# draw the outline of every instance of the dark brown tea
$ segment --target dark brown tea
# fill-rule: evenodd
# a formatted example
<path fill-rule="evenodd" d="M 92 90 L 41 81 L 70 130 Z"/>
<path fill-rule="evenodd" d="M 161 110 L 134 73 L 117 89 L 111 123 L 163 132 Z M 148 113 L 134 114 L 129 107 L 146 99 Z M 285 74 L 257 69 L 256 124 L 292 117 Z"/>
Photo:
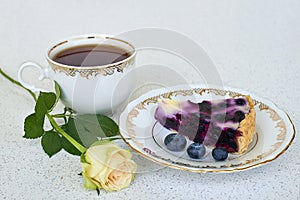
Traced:
<path fill-rule="evenodd" d="M 84 67 L 93 66 L 100 66 L 115 63 L 123 60 L 129 57 L 132 54 L 119 47 L 108 45 L 100 44 L 102 45 L 87 45 L 75 46 L 64 50 L 56 54 L 52 59 L 56 62 L 67 65 L 72 66 Z"/>

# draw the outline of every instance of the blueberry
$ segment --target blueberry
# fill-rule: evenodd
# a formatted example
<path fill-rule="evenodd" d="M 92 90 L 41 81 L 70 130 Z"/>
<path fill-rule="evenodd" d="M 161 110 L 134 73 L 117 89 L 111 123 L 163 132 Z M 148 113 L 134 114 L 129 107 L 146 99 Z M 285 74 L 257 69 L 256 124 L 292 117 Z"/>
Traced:
<path fill-rule="evenodd" d="M 198 132 L 202 133 L 205 132 L 205 126 L 203 125 L 199 125 L 198 128 Z"/>
<path fill-rule="evenodd" d="M 210 113 L 212 109 L 212 107 L 211 103 L 207 101 L 204 101 L 198 104 L 199 106 L 200 113 L 201 112 L 205 112 Z"/>
<path fill-rule="evenodd" d="M 177 120 L 181 120 L 182 115 L 178 113 L 175 115 Z"/>
<path fill-rule="evenodd" d="M 212 154 L 213 158 L 217 161 L 225 161 L 223 160 L 227 159 L 228 155 L 228 153 L 225 148 L 221 147 L 215 147 L 217 148 L 213 149 Z"/>
<path fill-rule="evenodd" d="M 218 138 L 217 143 L 227 143 L 228 139 L 226 136 L 222 135 Z"/>
<path fill-rule="evenodd" d="M 167 135 L 166 138 L 164 140 L 164 144 L 165 144 L 168 150 L 173 151 L 181 151 L 186 147 L 187 141 L 185 137 L 181 135 L 174 133 Z"/>
<path fill-rule="evenodd" d="M 205 124 L 209 124 L 211 120 L 211 117 L 209 115 L 201 114 L 200 115 L 200 121 L 204 123 Z"/>
<path fill-rule="evenodd" d="M 235 121 L 240 122 L 244 119 L 245 119 L 245 114 L 241 111 L 237 111 L 234 113 L 234 117 Z"/>
<path fill-rule="evenodd" d="M 236 149 L 237 147 L 237 146 L 236 142 L 232 139 L 231 138 L 228 142 L 229 147 L 232 147 L 230 148 Z"/>
<path fill-rule="evenodd" d="M 230 138 L 234 138 L 235 134 L 236 131 L 233 129 L 230 128 L 226 130 L 227 136 Z"/>
<path fill-rule="evenodd" d="M 191 158 L 196 159 L 202 158 L 205 154 L 206 153 L 206 149 L 204 145 L 199 143 L 193 143 L 188 147 L 187 152 L 188 154 Z"/>
<path fill-rule="evenodd" d="M 179 124 L 178 120 L 177 120 L 174 118 L 167 118 L 165 122 L 164 126 L 169 129 L 171 128 L 172 129 L 177 130 L 179 126 Z"/>
<path fill-rule="evenodd" d="M 190 139 L 196 143 L 202 143 L 204 139 L 205 135 L 204 137 L 202 132 L 202 134 L 199 134 L 197 133 L 194 138 L 192 138 Z"/>
<path fill-rule="evenodd" d="M 244 99 L 240 98 L 238 99 L 236 99 L 235 102 L 237 105 L 241 105 L 242 106 L 246 104 L 246 101 Z"/>

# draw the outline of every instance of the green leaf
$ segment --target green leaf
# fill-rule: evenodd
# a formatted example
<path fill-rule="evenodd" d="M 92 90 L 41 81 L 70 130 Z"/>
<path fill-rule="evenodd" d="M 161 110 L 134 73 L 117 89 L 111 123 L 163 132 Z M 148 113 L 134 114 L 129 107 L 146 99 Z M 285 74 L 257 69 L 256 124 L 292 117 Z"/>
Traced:
<path fill-rule="evenodd" d="M 54 85 L 56 96 L 56 100 L 54 106 L 57 104 L 61 95 L 61 92 L 60 87 L 56 81 L 54 81 Z"/>
<path fill-rule="evenodd" d="M 37 100 L 35 108 L 35 112 L 38 117 L 43 117 L 46 113 L 51 112 L 55 105 L 56 101 L 56 97 L 55 93 L 49 92 L 51 93 L 42 92 L 41 91 Z"/>
<path fill-rule="evenodd" d="M 62 148 L 69 153 L 73 155 L 75 155 L 80 156 L 81 154 L 81 152 L 71 144 L 68 140 L 63 137 L 62 138 Z"/>
<path fill-rule="evenodd" d="M 24 124 L 24 128 L 25 134 L 23 137 L 29 139 L 33 139 L 41 137 L 44 133 L 43 124 L 44 126 L 44 118 L 46 117 L 37 117 L 35 113 L 32 114 L 26 117 Z"/>
<path fill-rule="evenodd" d="M 70 135 L 77 141 L 81 140 L 81 144 L 82 144 L 86 147 L 88 147 L 93 143 L 98 140 L 97 136 L 95 133 L 95 127 L 92 123 L 88 123 L 91 121 L 82 120 L 82 118 L 78 119 L 77 116 L 75 120 L 75 118 L 69 118 L 69 120 L 67 125 L 68 131 L 68 133 L 72 133 L 74 136 Z"/>
<path fill-rule="evenodd" d="M 49 157 L 51 157 L 57 153 L 62 149 L 62 142 L 61 138 L 57 132 L 53 131 L 47 131 L 43 136 L 41 142 L 43 148 L 45 152 L 46 153 L 47 153 Z"/>
<path fill-rule="evenodd" d="M 97 115 L 88 114 L 84 115 L 79 115 L 74 118 L 74 120 L 78 133 L 83 134 L 87 132 L 91 133 L 97 136 L 102 138 L 105 137 L 110 137 L 118 135 L 119 131 L 118 129 L 118 125 L 110 118 L 104 115 L 99 114 Z"/>
<path fill-rule="evenodd" d="M 64 150 L 73 155 L 77 155 L 80 156 L 81 154 L 81 152 L 71 144 L 68 140 L 63 137 L 61 138 L 62 140 L 61 139 L 62 143 L 62 146 Z M 76 131 L 73 131 L 71 128 L 69 131 L 68 126 L 67 124 L 64 125 L 60 127 L 66 132 L 74 139 L 78 142 L 83 145 Z"/>
<path fill-rule="evenodd" d="M 98 140 L 98 137 L 104 138 L 114 136 L 118 134 L 118 127 L 116 123 L 110 118 L 103 115 L 94 115 L 88 114 L 90 115 L 79 115 L 74 118 L 70 117 L 67 124 L 62 127 L 68 134 L 78 142 L 84 146 L 88 147 Z M 68 152 L 75 155 L 81 155 L 81 153 L 71 144 L 64 138 L 62 138 L 62 144 L 64 149 Z"/>
<path fill-rule="evenodd" d="M 115 136 L 119 134 L 119 128 L 117 124 L 110 118 L 104 115 L 102 115 L 98 114 L 97 117 L 100 125 L 102 129 L 106 136 L 106 137 L 110 137 Z"/>

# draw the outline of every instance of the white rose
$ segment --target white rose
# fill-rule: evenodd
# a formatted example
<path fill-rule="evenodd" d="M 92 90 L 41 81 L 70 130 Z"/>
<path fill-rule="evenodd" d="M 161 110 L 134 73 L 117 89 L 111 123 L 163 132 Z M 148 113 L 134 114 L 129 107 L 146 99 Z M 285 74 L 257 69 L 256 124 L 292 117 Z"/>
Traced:
<path fill-rule="evenodd" d="M 85 187 L 91 189 L 100 189 L 102 188 L 108 191 L 118 191 L 129 186 L 134 177 L 134 173 L 136 172 L 137 165 L 132 159 L 132 154 L 127 150 L 122 149 L 116 145 L 112 142 L 96 141 L 91 147 L 87 149 L 86 153 L 82 155 L 81 159 L 83 172 L 82 172 L 85 182 Z"/>

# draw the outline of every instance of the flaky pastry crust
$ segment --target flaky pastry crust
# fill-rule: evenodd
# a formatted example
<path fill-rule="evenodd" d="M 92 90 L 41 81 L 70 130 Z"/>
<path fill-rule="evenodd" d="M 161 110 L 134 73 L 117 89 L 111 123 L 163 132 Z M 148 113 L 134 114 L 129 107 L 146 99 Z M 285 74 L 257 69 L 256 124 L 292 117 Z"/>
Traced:
<path fill-rule="evenodd" d="M 238 152 L 235 153 L 240 154 L 241 154 L 245 152 L 248 148 L 250 143 L 252 142 L 256 129 L 256 114 L 253 101 L 250 96 L 246 96 L 245 98 L 247 99 L 250 109 L 249 113 L 245 115 L 245 119 L 241 121 L 238 129 L 241 133 L 241 135 L 236 138 L 236 140 L 238 147 Z"/>

